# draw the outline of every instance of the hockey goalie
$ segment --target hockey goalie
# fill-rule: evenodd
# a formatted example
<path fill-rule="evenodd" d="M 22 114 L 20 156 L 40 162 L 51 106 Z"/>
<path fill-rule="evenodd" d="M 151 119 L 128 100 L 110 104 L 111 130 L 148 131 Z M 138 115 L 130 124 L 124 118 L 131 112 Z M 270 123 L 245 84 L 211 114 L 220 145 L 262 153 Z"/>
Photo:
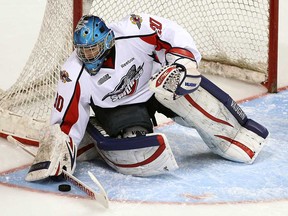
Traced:
<path fill-rule="evenodd" d="M 181 145 L 181 143 L 169 143 L 164 133 L 153 133 L 153 128 L 156 123 L 155 116 L 156 112 L 162 113 L 176 122 L 187 127 L 195 128 L 211 151 L 228 160 L 249 164 L 253 162 L 261 150 L 268 135 L 267 129 L 247 116 L 231 97 L 198 72 L 198 68 L 201 58 L 193 40 L 186 30 L 174 22 L 157 16 L 145 14 L 132 14 L 117 23 L 106 24 L 101 18 L 91 15 L 86 15 L 81 18 L 74 32 L 74 40 L 75 50 L 66 61 L 61 70 L 57 93 L 51 115 L 50 125 L 43 127 L 39 127 L 40 147 L 33 163 L 26 177 L 26 181 L 34 181 L 44 179 L 51 176 L 60 176 L 63 169 L 71 173 L 75 171 L 77 156 L 77 150 L 86 148 L 92 141 L 95 147 L 89 149 L 103 158 L 107 164 L 120 173 L 138 176 L 147 176 L 160 174 L 175 170 L 178 166 L 171 149 L 169 145 Z M 1 124 L 2 129 L 6 124 Z"/>

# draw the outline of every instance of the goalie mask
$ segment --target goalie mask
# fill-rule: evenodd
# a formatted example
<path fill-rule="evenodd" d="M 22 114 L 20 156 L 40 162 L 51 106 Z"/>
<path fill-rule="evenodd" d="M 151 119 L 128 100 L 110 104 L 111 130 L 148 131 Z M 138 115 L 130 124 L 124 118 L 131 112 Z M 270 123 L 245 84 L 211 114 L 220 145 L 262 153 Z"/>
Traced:
<path fill-rule="evenodd" d="M 91 74 L 89 75 L 95 75 L 100 69 L 110 49 L 114 46 L 115 40 L 114 34 L 112 30 L 107 27 L 103 20 L 96 16 L 90 15 L 86 15 L 81 18 L 76 27 L 74 34 L 74 44 L 78 58 L 82 61 L 85 65 L 86 70 Z"/>

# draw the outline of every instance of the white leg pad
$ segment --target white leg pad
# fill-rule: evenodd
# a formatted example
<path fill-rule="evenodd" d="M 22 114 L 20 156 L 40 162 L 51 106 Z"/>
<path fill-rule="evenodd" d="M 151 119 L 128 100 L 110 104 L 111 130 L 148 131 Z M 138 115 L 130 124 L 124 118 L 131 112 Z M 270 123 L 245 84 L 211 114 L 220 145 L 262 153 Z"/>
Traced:
<path fill-rule="evenodd" d="M 103 129 L 99 125 L 93 118 L 88 122 L 87 131 L 95 141 L 98 152 L 110 167 L 123 174 L 138 176 L 148 176 L 161 174 L 178 169 L 178 166 L 167 139 L 165 135 L 160 133 L 152 133 L 134 137 L 124 138 L 110 138 Z"/>
<path fill-rule="evenodd" d="M 155 95 L 158 100 L 165 106 L 169 108 L 182 117 L 185 122 L 190 126 L 195 128 L 209 148 L 215 153 L 227 159 L 234 161 L 248 163 L 252 163 L 255 159 L 262 148 L 265 139 L 252 131 L 242 126 L 232 113 L 228 110 L 226 106 L 201 86 L 194 92 L 179 98 L 176 100 L 163 100 L 162 96 L 158 97 Z M 235 108 L 238 113 L 238 117 L 245 119 L 246 117 L 242 110 L 235 105 Z M 258 124 L 253 121 L 248 119 L 247 122 L 250 121 L 253 123 Z M 232 103 L 236 103 L 233 100 Z"/>
<path fill-rule="evenodd" d="M 149 176 L 162 174 L 178 169 L 178 166 L 166 137 L 164 134 L 147 134 L 146 137 L 153 136 L 158 136 L 159 145 L 155 146 L 139 148 L 132 149 L 118 150 L 109 150 L 97 149 L 103 158 L 107 163 L 109 165 L 117 171 L 123 174 L 129 175 L 140 176 Z M 134 139 L 136 143 L 138 138 L 123 138 L 118 141 L 121 142 L 130 139 Z M 143 140 L 139 141 L 143 143 Z M 118 144 L 121 145 L 121 143 Z"/>

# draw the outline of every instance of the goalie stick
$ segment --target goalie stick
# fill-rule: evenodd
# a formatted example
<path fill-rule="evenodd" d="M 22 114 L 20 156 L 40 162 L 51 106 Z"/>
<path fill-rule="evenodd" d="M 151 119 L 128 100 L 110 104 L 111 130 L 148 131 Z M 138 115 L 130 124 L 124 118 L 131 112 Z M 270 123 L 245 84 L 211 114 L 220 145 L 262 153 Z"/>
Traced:
<path fill-rule="evenodd" d="M 107 208 L 109 207 L 109 200 L 107 194 L 104 189 L 103 187 L 94 175 L 89 171 L 88 170 L 88 174 L 91 179 L 97 186 L 100 190 L 100 194 L 96 192 L 84 183 L 74 176 L 66 171 L 67 170 L 62 170 L 63 172 L 64 178 L 69 182 L 77 187 L 84 192 L 91 198 L 95 200 L 102 205 Z M 35 157 L 35 154 L 29 150 L 26 146 L 16 139 L 10 135 L 8 137 L 7 135 L 7 140 L 12 143 L 19 147 L 27 153 L 32 156 Z"/>

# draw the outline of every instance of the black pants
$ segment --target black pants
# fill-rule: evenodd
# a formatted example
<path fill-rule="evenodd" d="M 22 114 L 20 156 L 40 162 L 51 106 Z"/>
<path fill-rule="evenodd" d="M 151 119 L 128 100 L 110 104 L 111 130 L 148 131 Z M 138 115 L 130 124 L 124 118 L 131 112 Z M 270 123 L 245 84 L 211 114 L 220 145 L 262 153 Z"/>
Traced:
<path fill-rule="evenodd" d="M 155 116 L 156 111 L 165 115 L 166 117 L 171 118 L 177 116 L 174 112 L 167 108 L 157 101 L 157 100 L 153 95 L 148 101 L 144 103 L 132 104 L 111 108 L 102 108 L 93 104 L 91 101 L 91 107 L 95 113 L 95 117 L 102 127 L 111 137 L 115 137 L 119 134 L 126 128 L 137 126 L 141 126 L 148 130 L 149 133 L 153 132 L 153 125 L 157 125 L 156 121 Z"/>

